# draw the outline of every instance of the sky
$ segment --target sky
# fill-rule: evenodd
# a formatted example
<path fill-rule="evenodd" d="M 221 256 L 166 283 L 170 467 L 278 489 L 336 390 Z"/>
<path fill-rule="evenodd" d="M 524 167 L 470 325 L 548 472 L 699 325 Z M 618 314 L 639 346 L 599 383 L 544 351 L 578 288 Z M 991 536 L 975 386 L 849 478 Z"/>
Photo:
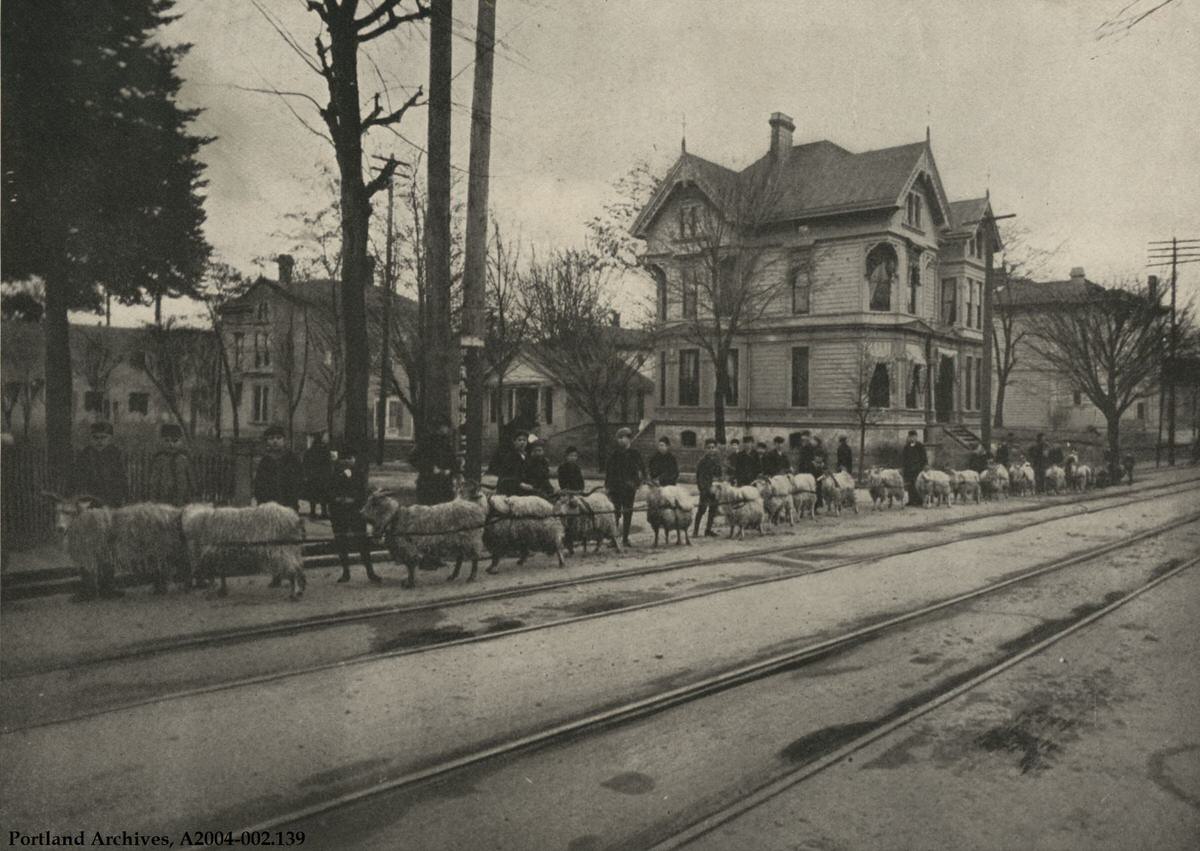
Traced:
<path fill-rule="evenodd" d="M 1131 0 L 738 0 L 611 0 L 498 0 L 490 204 L 509 232 L 519 231 L 527 244 L 547 248 L 581 243 L 586 222 L 612 194 L 611 184 L 641 158 L 663 173 L 677 156 L 684 133 L 689 151 L 727 165 L 745 165 L 766 151 L 769 114 L 780 110 L 796 120 L 795 143 L 827 138 L 855 152 L 921 140 L 930 127 L 934 156 L 950 199 L 975 197 L 990 189 L 996 214 L 1015 213 L 1030 245 L 1061 248 L 1047 272 L 1060 278 L 1079 265 L 1097 282 L 1145 275 L 1147 241 L 1200 235 L 1200 0 L 1175 0 L 1125 34 L 1097 40 L 1097 27 Z M 201 152 L 207 167 L 207 235 L 218 256 L 246 272 L 275 272 L 267 259 L 286 249 L 287 214 L 321 206 L 320 170 L 333 164 L 331 146 L 298 122 L 280 97 L 246 90 L 266 88 L 308 93 L 321 101 L 323 83 L 282 39 L 262 11 L 309 49 L 320 25 L 301 0 L 179 0 L 180 19 L 163 32 L 166 40 L 194 44 L 181 65 L 184 104 L 204 109 L 194 129 L 218 138 Z M 397 104 L 428 77 L 428 25 L 406 26 L 369 44 L 359 72 L 364 98 L 379 88 Z M 455 2 L 453 163 L 460 177 L 467 170 L 475 2 Z M 412 160 L 425 145 L 425 112 L 415 109 L 398 129 L 403 138 L 375 129 L 368 139 L 372 153 Z M 1200 263 L 1181 267 L 1181 293 L 1200 296 Z M 299 116 L 320 127 L 313 105 L 296 96 L 287 100 Z M 114 322 L 132 325 L 150 314 L 135 308 L 115 311 Z M 1134 0 L 1136 12 L 1161 0 Z"/>

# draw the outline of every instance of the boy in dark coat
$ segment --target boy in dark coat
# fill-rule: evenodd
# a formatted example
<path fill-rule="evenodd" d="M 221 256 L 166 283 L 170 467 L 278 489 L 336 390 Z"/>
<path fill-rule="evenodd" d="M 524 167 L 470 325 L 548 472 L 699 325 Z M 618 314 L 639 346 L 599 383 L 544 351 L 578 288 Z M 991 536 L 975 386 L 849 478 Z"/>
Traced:
<path fill-rule="evenodd" d="M 582 471 L 578 462 L 579 458 L 578 449 L 574 446 L 567 446 L 564 462 L 557 468 L 557 477 L 560 490 L 582 493 L 585 489 L 585 485 Z"/>
<path fill-rule="evenodd" d="M 302 462 L 304 485 L 304 497 L 310 504 L 310 517 L 326 516 L 328 507 L 328 496 L 327 492 L 332 470 L 332 458 L 330 449 L 323 432 L 313 432 L 311 445 L 303 453 Z"/>
<path fill-rule="evenodd" d="M 258 505 L 274 502 L 299 512 L 299 497 L 302 480 L 302 470 L 300 461 L 296 454 L 285 447 L 285 430 L 279 426 L 270 426 L 264 432 L 266 450 L 257 467 L 254 481 L 253 496 Z"/>
<path fill-rule="evenodd" d="M 549 464 L 545 454 L 545 444 L 539 440 L 530 446 L 530 454 L 524 463 L 522 482 L 528 486 L 528 490 L 535 494 L 547 499 L 553 499 L 554 488 L 551 483 Z"/>
<path fill-rule="evenodd" d="M 1035 488 L 1038 493 L 1044 492 L 1045 476 L 1045 471 L 1048 463 L 1047 459 L 1048 449 L 1044 433 L 1038 433 L 1035 444 L 1031 446 L 1028 455 L 1028 459 L 1035 472 Z"/>
<path fill-rule="evenodd" d="M 648 472 L 650 480 L 662 486 L 676 485 L 678 481 L 678 465 L 675 457 L 670 450 L 670 440 L 666 435 L 658 439 L 656 450 L 648 465 Z"/>
<path fill-rule="evenodd" d="M 526 456 L 525 451 L 528 445 L 527 433 L 520 431 L 513 435 L 509 446 L 498 452 L 492 470 L 497 477 L 496 494 L 511 496 L 528 492 L 523 485 Z"/>
<path fill-rule="evenodd" d="M 966 463 L 966 469 L 974 471 L 981 474 L 987 470 L 988 466 L 989 457 L 985 448 L 980 444 L 969 454 Z"/>
<path fill-rule="evenodd" d="M 112 445 L 113 426 L 106 422 L 97 422 L 92 425 L 90 431 L 91 444 L 78 453 L 70 473 L 70 496 L 89 495 L 99 500 L 103 506 L 113 508 L 123 505 L 127 499 L 127 482 L 124 456 L 116 446 Z M 113 598 L 122 597 L 124 593 L 115 587 L 113 564 L 106 559 L 98 562 L 95 593 L 101 597 Z M 84 583 L 85 588 L 76 599 L 85 600 L 94 595 L 88 588 L 88 583 Z"/>
<path fill-rule="evenodd" d="M 740 453 L 740 443 L 738 439 L 734 438 L 727 443 L 727 451 L 724 457 L 724 471 L 725 477 L 736 483 L 736 461 Z"/>
<path fill-rule="evenodd" d="M 693 537 L 699 534 L 701 518 L 707 513 L 708 518 L 705 529 L 705 537 L 715 536 L 712 527 L 717 511 L 717 503 L 712 491 L 713 482 L 722 475 L 722 465 L 715 438 L 707 438 L 705 442 L 705 452 L 696 469 L 696 481 L 700 494 L 699 505 L 694 524 Z"/>
<path fill-rule="evenodd" d="M 735 482 L 737 486 L 746 486 L 752 484 L 762 474 L 761 459 L 755 450 L 755 442 L 751 436 L 745 435 L 741 443 L 741 450 L 734 458 L 734 468 Z"/>
<path fill-rule="evenodd" d="M 631 447 L 632 433 L 629 428 L 620 428 L 617 433 L 617 447 L 610 453 L 605 473 L 605 487 L 617 513 L 622 518 L 622 544 L 630 547 L 629 536 L 636 491 L 646 476 L 642 460 L 638 452 Z"/>
<path fill-rule="evenodd" d="M 777 435 L 773 440 L 773 447 L 764 460 L 764 474 L 770 476 L 787 474 L 791 472 L 791 466 L 790 459 L 785 449 L 785 442 L 783 437 Z"/>
<path fill-rule="evenodd" d="M 836 459 L 837 467 L 842 470 L 853 475 L 853 455 L 852 450 L 848 443 L 848 437 L 842 434 L 839 438 L 839 444 L 836 451 Z"/>
<path fill-rule="evenodd" d="M 109 422 L 96 422 L 90 428 L 91 444 L 78 453 L 71 471 L 70 488 L 71 495 L 90 495 L 98 499 L 106 507 L 119 507 L 127 501 L 127 482 L 124 456 L 118 448 L 112 444 L 113 428 Z"/>
<path fill-rule="evenodd" d="M 909 506 L 920 506 L 922 502 L 916 492 L 915 482 L 917 475 L 928 465 L 928 458 L 924 445 L 918 440 L 916 430 L 910 430 L 907 437 L 907 441 L 901 452 L 902 474 L 908 492 Z"/>
<path fill-rule="evenodd" d="M 182 429 L 176 424 L 164 424 L 160 429 L 160 435 L 164 444 L 152 457 L 149 475 L 149 486 L 151 498 L 156 502 L 178 506 L 182 506 L 192 501 L 193 483 L 190 458 L 182 445 Z"/>
<path fill-rule="evenodd" d="M 455 449 L 449 423 L 443 422 L 436 431 L 415 448 L 411 458 L 418 470 L 417 491 L 418 502 L 425 505 L 436 504 L 449 501 L 454 498 L 454 478 L 459 474 L 459 459 Z"/>
<path fill-rule="evenodd" d="M 366 522 L 361 513 L 366 497 L 366 476 L 365 465 L 358 465 L 353 446 L 344 448 L 337 461 L 333 463 L 323 489 L 327 493 L 329 513 L 334 541 L 342 571 L 337 581 L 341 583 L 350 582 L 349 551 L 352 545 L 356 548 L 366 569 L 367 577 L 370 582 L 378 584 L 382 581 L 373 569 L 370 540 L 367 534 Z"/>

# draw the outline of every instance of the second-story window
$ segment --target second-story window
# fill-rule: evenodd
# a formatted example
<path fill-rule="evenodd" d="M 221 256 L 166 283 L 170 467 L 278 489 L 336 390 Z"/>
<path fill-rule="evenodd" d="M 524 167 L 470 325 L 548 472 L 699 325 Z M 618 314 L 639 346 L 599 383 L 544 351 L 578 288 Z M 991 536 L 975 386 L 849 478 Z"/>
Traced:
<path fill-rule="evenodd" d="M 656 315 L 659 320 L 665 320 L 667 317 L 668 305 L 668 289 L 666 276 L 662 269 L 657 267 L 652 267 L 652 273 L 655 281 L 656 291 Z"/>
<path fill-rule="evenodd" d="M 256 310 L 256 320 L 264 322 L 269 320 L 269 303 L 265 300 L 258 302 Z"/>
<path fill-rule="evenodd" d="M 242 332 L 234 332 L 232 336 L 232 361 L 233 369 L 240 370 L 243 365 L 245 334 Z"/>
<path fill-rule="evenodd" d="M 871 311 L 889 311 L 891 307 L 891 293 L 893 283 L 897 275 L 898 260 L 894 247 L 885 243 L 881 243 L 868 252 L 866 268 L 869 290 L 869 306 Z"/>
<path fill-rule="evenodd" d="M 269 334 L 261 332 L 255 334 L 255 343 L 254 364 L 256 368 L 270 367 L 271 363 L 270 340 Z"/>
<path fill-rule="evenodd" d="M 739 404 L 739 382 L 740 378 L 739 367 L 739 351 L 736 349 L 732 349 L 727 352 L 727 368 L 726 372 L 727 380 L 727 386 L 725 402 L 729 405 L 736 406 Z"/>
<path fill-rule="evenodd" d="M 943 323 L 954 324 L 957 320 L 957 280 L 953 278 L 943 278 L 941 288 L 941 319 Z"/>
<path fill-rule="evenodd" d="M 682 270 L 682 314 L 684 318 L 695 318 L 698 313 L 698 279 L 700 271 L 692 266 Z"/>
<path fill-rule="evenodd" d="M 682 406 L 698 406 L 700 398 L 700 362 L 698 349 L 684 349 L 679 352 L 679 371 L 678 404 Z"/>
<path fill-rule="evenodd" d="M 977 290 L 977 297 L 975 303 L 975 327 L 982 329 L 982 312 L 984 293 L 984 282 L 976 282 Z"/>
<path fill-rule="evenodd" d="M 915 259 L 910 263 L 909 273 L 908 313 L 917 315 L 920 302 L 920 267 L 919 260 Z"/>
<path fill-rule="evenodd" d="M 812 278 L 812 260 L 811 253 L 805 252 L 795 258 L 791 272 L 792 284 L 792 313 L 798 315 L 809 314 L 811 310 Z"/>
<path fill-rule="evenodd" d="M 909 193 L 907 198 L 905 223 L 915 228 L 921 228 L 922 208 L 922 200 L 920 194 L 914 191 Z"/>
<path fill-rule="evenodd" d="M 699 235 L 700 227 L 700 215 L 701 209 L 699 204 L 686 204 L 679 207 L 679 230 L 681 239 L 688 239 L 695 238 Z"/>
<path fill-rule="evenodd" d="M 968 327 L 973 327 L 973 311 L 975 287 L 975 282 L 967 278 L 966 283 L 964 318 L 964 324 Z"/>

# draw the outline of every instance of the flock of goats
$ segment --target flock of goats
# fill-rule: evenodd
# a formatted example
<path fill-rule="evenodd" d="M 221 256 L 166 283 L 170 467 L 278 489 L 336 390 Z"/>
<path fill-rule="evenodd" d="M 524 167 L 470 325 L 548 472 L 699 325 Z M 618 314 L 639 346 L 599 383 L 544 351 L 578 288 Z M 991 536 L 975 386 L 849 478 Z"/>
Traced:
<path fill-rule="evenodd" d="M 56 502 L 56 526 L 82 579 L 85 593 L 121 574 L 153 583 L 157 593 L 165 592 L 171 578 L 186 589 L 218 579 L 217 596 L 227 594 L 226 575 L 235 572 L 268 572 L 274 586 L 289 581 L 292 600 L 300 597 L 306 586 L 303 564 L 304 525 L 297 512 L 274 503 L 248 507 L 174 506 L 146 503 L 107 509 L 88 497 L 65 499 L 49 494 Z M 467 560 L 471 565 L 468 581 L 475 579 L 479 562 L 491 558 L 487 573 L 495 573 L 501 558 L 516 557 L 519 565 L 533 552 L 556 556 L 559 567 L 578 542 L 586 553 L 589 542 L 608 542 L 619 552 L 617 509 L 603 490 L 560 493 L 553 502 L 539 496 L 503 496 L 484 492 L 480 485 L 464 483 L 453 500 L 433 506 L 403 505 L 396 493 L 377 489 L 368 495 L 363 511 L 374 535 L 385 542 L 393 560 L 407 568 L 406 588 L 415 585 L 416 570 L 454 561 L 453 581 Z M 817 516 L 818 490 L 826 513 L 840 514 L 843 509 L 858 511 L 856 483 L 850 473 L 840 470 L 820 475 L 788 474 L 762 478 L 748 487 L 717 480 L 705 498 L 725 518 L 730 537 L 743 538 L 747 527 L 765 534 L 769 527 Z M 1035 484 L 1034 468 L 1025 462 L 1006 467 L 992 462 L 984 472 L 925 469 L 914 479 L 916 498 L 926 507 L 1033 493 Z M 697 507 L 696 497 L 681 486 L 644 485 L 644 507 L 657 547 L 660 531 L 667 542 L 673 530 L 677 544 L 690 542 L 689 532 Z M 906 504 L 909 496 L 900 470 L 873 468 L 867 472 L 867 489 L 876 508 Z M 1070 459 L 1066 467 L 1052 466 L 1045 471 L 1045 493 L 1082 490 L 1098 483 L 1091 469 Z"/>

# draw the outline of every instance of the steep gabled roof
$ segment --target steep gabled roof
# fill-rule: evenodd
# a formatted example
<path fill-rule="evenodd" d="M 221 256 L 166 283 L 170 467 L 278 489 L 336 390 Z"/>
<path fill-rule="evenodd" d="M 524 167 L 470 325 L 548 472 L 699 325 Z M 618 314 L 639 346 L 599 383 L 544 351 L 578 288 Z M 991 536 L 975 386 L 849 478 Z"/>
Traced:
<path fill-rule="evenodd" d="M 967 238 L 974 234 L 978 229 L 980 223 L 991 210 L 990 205 L 990 197 L 986 195 L 981 197 L 950 202 L 950 227 L 949 236 Z M 1000 232 L 993 219 L 992 226 L 993 249 L 999 250 L 1003 247 Z"/>
<path fill-rule="evenodd" d="M 936 200 L 935 220 L 942 224 L 948 216 L 946 196 L 926 141 L 857 153 L 825 140 L 792 146 L 780 171 L 778 208 L 769 218 L 784 221 L 896 207 L 902 202 L 901 196 L 919 170 L 924 175 L 929 190 Z M 693 183 L 716 203 L 732 182 L 761 179 L 763 170 L 774 167 L 768 153 L 739 172 L 684 151 L 661 182 L 654 195 L 640 213 L 630 230 L 636 236 L 645 237 L 649 226 L 678 186 Z"/>

